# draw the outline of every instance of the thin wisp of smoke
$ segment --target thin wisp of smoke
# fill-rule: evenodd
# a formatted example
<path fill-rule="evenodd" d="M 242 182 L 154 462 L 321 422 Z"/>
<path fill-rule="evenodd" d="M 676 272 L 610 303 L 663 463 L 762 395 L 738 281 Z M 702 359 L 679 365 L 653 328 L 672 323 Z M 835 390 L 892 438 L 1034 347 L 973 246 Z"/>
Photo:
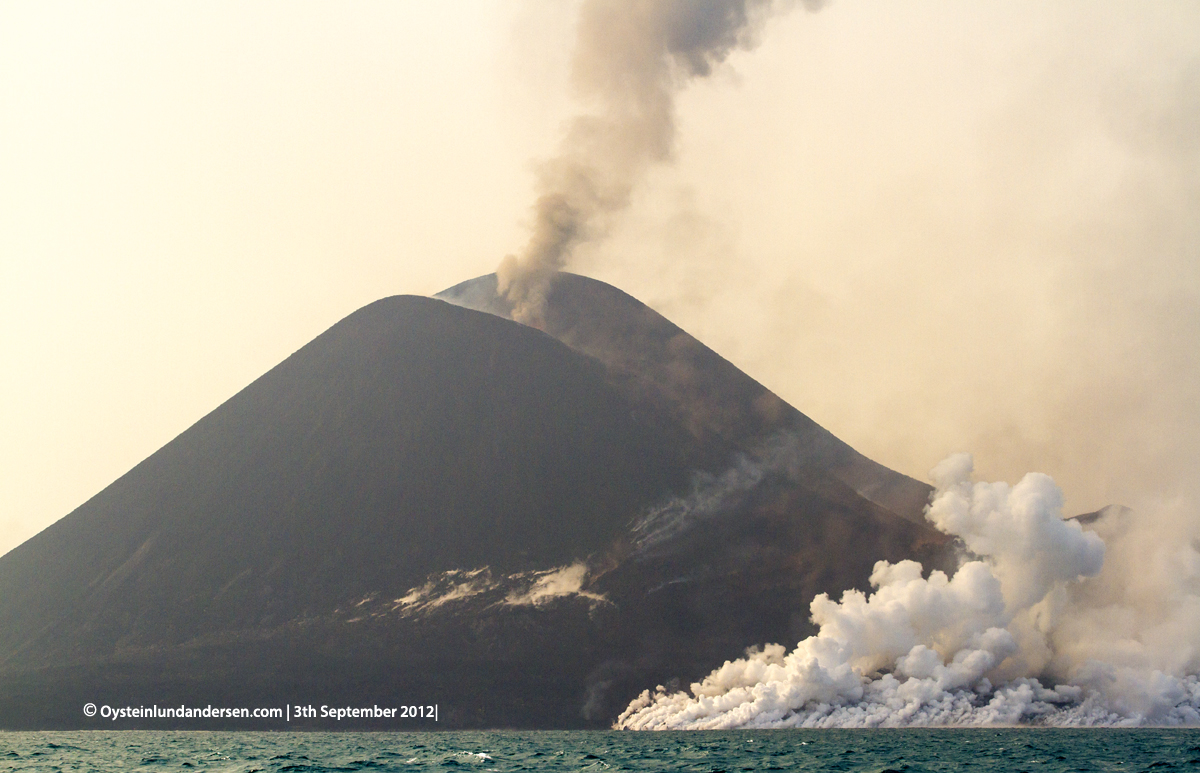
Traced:
<path fill-rule="evenodd" d="M 790 652 L 774 644 L 727 663 L 685 692 L 645 691 L 621 714 L 616 727 L 631 729 L 717 729 L 741 727 L 851 727 L 960 724 L 1159 725 L 1200 724 L 1200 545 L 1185 516 L 1136 516 L 1124 508 L 1107 508 L 1085 529 L 1079 520 L 1062 518 L 1062 493 L 1047 475 L 1029 474 L 1017 484 L 971 482 L 972 459 L 963 453 L 943 461 L 932 473 L 937 488 L 925 516 L 935 527 L 962 540 L 966 555 L 952 576 L 934 570 L 926 576 L 917 562 L 878 563 L 870 580 L 874 592 L 847 591 L 839 603 L 821 593 L 811 604 L 812 619 L 821 629 Z"/>
<path fill-rule="evenodd" d="M 691 79 L 707 77 L 734 49 L 751 47 L 756 29 L 778 4 L 765 0 L 588 0 L 581 7 L 571 81 L 578 97 L 592 108 L 571 121 L 556 156 L 540 165 L 537 182 L 538 194 L 530 239 L 520 254 L 506 256 L 497 269 L 498 291 L 512 302 L 514 320 L 538 325 L 552 276 L 565 266 L 575 245 L 603 235 L 608 217 L 626 207 L 637 182 L 652 165 L 670 160 L 676 136 L 674 95 Z M 820 2 L 805 3 L 813 11 Z"/>

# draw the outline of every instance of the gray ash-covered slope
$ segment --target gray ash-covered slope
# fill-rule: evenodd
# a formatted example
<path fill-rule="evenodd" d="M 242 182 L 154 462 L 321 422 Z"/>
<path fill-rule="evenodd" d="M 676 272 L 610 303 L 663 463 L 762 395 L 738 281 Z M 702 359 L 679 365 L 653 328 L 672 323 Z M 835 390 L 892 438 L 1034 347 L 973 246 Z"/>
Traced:
<path fill-rule="evenodd" d="M 803 454 L 800 467 L 815 481 L 828 475 L 881 507 L 917 523 L 924 523 L 923 511 L 931 492 L 930 487 L 869 460 L 649 307 L 608 284 L 565 272 L 557 274 L 551 284 L 541 328 L 573 349 L 605 363 L 610 381 L 636 404 L 651 405 L 669 415 L 700 440 L 715 439 L 758 457 L 784 432 L 795 453 Z M 512 305 L 497 291 L 497 275 L 491 274 L 461 283 L 434 296 L 510 319 Z"/>
<path fill-rule="evenodd" d="M 564 274 L 549 299 L 546 333 L 458 305 L 411 295 L 384 299 L 351 315 L 280 364 L 65 518 L 0 559 L 0 727 L 93 726 L 79 711 L 83 703 L 242 706 L 312 703 L 439 703 L 443 726 L 605 726 L 641 688 L 673 678 L 694 679 L 753 643 L 794 641 L 809 632 L 806 607 L 814 594 L 863 586 L 875 560 L 941 556 L 947 543 L 919 520 L 927 488 L 865 460 L 725 361 L 628 296 L 602 283 Z M 447 291 L 457 300 L 494 291 L 494 278 L 485 277 Z"/>

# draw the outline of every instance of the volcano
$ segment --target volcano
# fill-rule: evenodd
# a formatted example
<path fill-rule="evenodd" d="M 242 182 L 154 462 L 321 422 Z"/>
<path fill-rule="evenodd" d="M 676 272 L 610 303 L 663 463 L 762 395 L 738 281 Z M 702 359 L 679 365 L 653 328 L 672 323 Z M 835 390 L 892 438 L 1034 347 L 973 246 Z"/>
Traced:
<path fill-rule="evenodd" d="M 429 297 L 388 297 L 351 314 L 213 411 L 82 506 L 0 559 L 0 728 L 115 727 L 108 719 L 83 716 L 84 703 L 120 706 L 438 705 L 437 727 L 604 728 L 644 687 L 702 676 L 751 645 L 793 643 L 814 631 L 807 610 L 814 595 L 864 588 L 875 561 L 914 558 L 934 567 L 950 564 L 950 544 L 921 518 L 930 488 L 868 460 L 656 312 L 608 284 L 560 273 L 550 289 L 542 330 L 517 324 L 490 274 Z M 176 721 L 145 718 L 122 721 L 125 727 L 330 727 L 323 719 Z M 434 730 L 426 720 L 361 720 L 335 725 Z"/>

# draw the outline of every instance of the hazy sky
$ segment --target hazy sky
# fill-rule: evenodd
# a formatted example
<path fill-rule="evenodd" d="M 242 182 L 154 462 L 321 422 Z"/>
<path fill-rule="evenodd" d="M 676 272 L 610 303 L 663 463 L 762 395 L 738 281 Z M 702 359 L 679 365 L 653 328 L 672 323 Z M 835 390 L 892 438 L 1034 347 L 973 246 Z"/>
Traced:
<path fill-rule="evenodd" d="M 782 13 L 763 28 L 757 49 L 733 53 L 723 68 L 680 94 L 674 162 L 651 169 L 606 241 L 579 248 L 570 266 L 642 298 L 868 456 L 920 479 L 950 451 L 972 451 L 981 477 L 1014 480 L 1029 469 L 1054 475 L 1074 511 L 1168 496 L 1198 500 L 1200 454 L 1200 5 L 1194 2 L 963 2 L 835 0 L 820 11 Z M 527 237 L 536 161 L 551 156 L 576 106 L 568 88 L 575 5 L 566 2 L 196 3 L 59 3 L 42 0 L 0 6 L 0 554 L 59 519 L 337 320 L 381 296 L 429 293 L 493 269 Z"/>

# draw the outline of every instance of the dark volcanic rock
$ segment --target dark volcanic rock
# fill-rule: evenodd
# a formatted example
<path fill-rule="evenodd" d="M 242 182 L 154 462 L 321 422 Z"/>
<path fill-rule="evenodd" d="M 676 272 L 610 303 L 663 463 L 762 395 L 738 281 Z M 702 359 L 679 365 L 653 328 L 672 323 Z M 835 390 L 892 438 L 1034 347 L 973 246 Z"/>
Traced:
<path fill-rule="evenodd" d="M 610 381 L 637 405 L 650 405 L 670 415 L 701 441 L 717 439 L 753 456 L 761 455 L 763 448 L 785 433 L 794 454 L 802 454 L 802 470 L 814 483 L 832 478 L 887 510 L 923 525 L 923 512 L 932 488 L 866 458 L 649 307 L 610 285 L 575 274 L 561 273 L 554 277 L 543 322 L 545 331 L 572 348 L 605 363 Z M 496 296 L 496 275 L 485 275 L 450 288 L 435 296 L 510 319 L 511 306 L 503 296 Z"/>
<path fill-rule="evenodd" d="M 647 307 L 603 283 L 563 274 L 551 295 L 545 333 L 507 321 L 490 276 L 462 284 L 442 295 L 490 313 L 408 295 L 378 301 L 338 323 L 59 522 L 0 559 L 0 727 L 112 727 L 81 715 L 82 704 L 255 706 L 439 704 L 441 726 L 605 727 L 637 691 L 674 678 L 693 680 L 749 645 L 793 642 L 811 632 L 807 607 L 814 594 L 864 586 L 876 559 L 944 561 L 946 540 L 920 521 L 929 488 L 867 460 Z M 120 727 L 283 727 L 267 724 L 146 721 Z M 363 721 L 359 726 L 420 729 L 428 723 Z"/>

